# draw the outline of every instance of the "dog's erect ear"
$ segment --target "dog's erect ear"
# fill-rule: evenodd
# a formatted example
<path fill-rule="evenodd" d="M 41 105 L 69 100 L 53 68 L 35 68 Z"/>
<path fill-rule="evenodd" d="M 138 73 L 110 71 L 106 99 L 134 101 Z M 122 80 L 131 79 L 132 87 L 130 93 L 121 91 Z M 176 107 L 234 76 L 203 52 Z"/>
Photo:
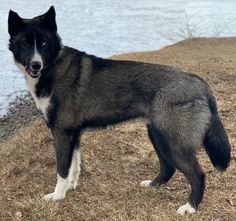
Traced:
<path fill-rule="evenodd" d="M 56 20 L 56 15 L 54 7 L 55 6 L 51 6 L 49 10 L 44 14 L 41 17 L 41 25 L 46 29 L 50 31 L 55 31 L 56 33 L 57 29 Z"/>
<path fill-rule="evenodd" d="M 8 33 L 12 36 L 14 36 L 18 34 L 25 26 L 25 25 L 22 18 L 15 12 L 11 10 L 9 11 L 8 22 Z"/>

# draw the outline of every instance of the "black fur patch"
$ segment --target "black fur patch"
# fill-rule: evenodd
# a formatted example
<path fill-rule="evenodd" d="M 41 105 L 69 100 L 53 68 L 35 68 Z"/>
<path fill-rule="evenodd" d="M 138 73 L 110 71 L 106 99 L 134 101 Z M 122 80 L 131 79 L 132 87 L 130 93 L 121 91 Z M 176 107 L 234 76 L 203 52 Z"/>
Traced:
<path fill-rule="evenodd" d="M 46 97 L 50 95 L 52 90 L 53 84 L 53 80 L 54 78 L 53 73 L 48 72 L 48 70 L 42 70 L 41 75 L 38 82 L 36 86 L 36 96 L 39 97 Z"/>
<path fill-rule="evenodd" d="M 56 98 L 53 96 L 52 95 L 50 102 L 51 103 L 47 113 L 47 122 L 46 122 L 48 127 L 51 129 L 54 129 L 54 125 L 56 120 L 57 120 L 57 115 L 59 107 L 59 103 L 57 99 L 58 98 Z"/>

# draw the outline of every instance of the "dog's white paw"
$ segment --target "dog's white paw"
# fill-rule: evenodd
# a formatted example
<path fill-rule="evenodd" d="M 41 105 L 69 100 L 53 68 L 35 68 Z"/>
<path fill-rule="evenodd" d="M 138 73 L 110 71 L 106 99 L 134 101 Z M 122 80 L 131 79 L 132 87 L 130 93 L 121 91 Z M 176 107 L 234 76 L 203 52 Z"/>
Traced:
<path fill-rule="evenodd" d="M 190 202 L 187 203 L 179 208 L 177 211 L 178 214 L 183 216 L 184 215 L 187 213 L 191 214 L 196 212 L 196 210 L 188 203 Z"/>
<path fill-rule="evenodd" d="M 150 180 L 146 180 L 141 182 L 140 181 L 140 186 L 143 187 L 151 187 L 151 185 L 150 185 L 152 181 Z"/>
<path fill-rule="evenodd" d="M 65 198 L 65 196 L 57 194 L 54 192 L 49 194 L 48 194 L 43 197 L 44 200 L 49 201 L 54 201 L 61 200 Z"/>

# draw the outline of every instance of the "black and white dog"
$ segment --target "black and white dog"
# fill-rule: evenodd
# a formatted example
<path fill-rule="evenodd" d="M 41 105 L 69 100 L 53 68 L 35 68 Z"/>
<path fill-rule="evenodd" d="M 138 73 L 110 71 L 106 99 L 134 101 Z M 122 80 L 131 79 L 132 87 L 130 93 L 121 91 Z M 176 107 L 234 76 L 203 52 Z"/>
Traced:
<path fill-rule="evenodd" d="M 205 186 L 205 176 L 195 156 L 196 147 L 203 145 L 213 164 L 218 170 L 225 171 L 229 164 L 231 148 L 224 128 L 217 112 L 216 102 L 208 85 L 198 76 L 167 66 L 128 61 L 120 61 L 98 58 L 72 48 L 64 47 L 57 32 L 54 7 L 51 7 L 48 12 L 32 19 L 22 19 L 17 13 L 10 11 L 8 20 L 10 39 L 9 48 L 13 53 L 15 62 L 24 75 L 26 82 L 39 110 L 43 113 L 45 121 L 52 132 L 54 139 L 57 162 L 57 182 L 54 192 L 45 196 L 45 200 L 57 200 L 65 198 L 67 190 L 76 188 L 80 170 L 81 159 L 79 149 L 80 134 L 87 128 L 103 127 L 139 117 L 147 120 L 147 128 L 150 139 L 158 156 L 160 164 L 160 171 L 157 177 L 152 181 L 141 181 L 141 187 L 157 187 L 167 182 L 178 168 L 185 175 L 191 186 L 191 192 L 187 203 L 177 210 L 178 214 L 194 213 L 202 200 Z"/>

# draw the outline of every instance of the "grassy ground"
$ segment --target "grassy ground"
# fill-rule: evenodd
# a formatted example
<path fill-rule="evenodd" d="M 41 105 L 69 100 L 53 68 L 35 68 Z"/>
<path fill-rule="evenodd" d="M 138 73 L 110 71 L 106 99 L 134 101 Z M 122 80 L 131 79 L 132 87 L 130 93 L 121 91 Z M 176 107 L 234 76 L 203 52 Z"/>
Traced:
<path fill-rule="evenodd" d="M 1 181 L 0 198 L 0 220 L 107 220 L 119 220 L 123 221 L 132 220 L 174 220 L 212 220 L 223 221 L 236 220 L 236 156 L 235 152 L 236 140 L 236 59 L 236 39 L 200 39 L 188 40 L 165 48 L 159 51 L 114 56 L 114 59 L 130 59 L 176 66 L 195 73 L 201 76 L 209 82 L 217 98 L 219 111 L 229 136 L 233 148 L 231 165 L 225 174 L 219 173 L 213 167 L 203 150 L 197 155 L 206 174 L 206 186 L 205 197 L 196 214 L 183 217 L 176 215 L 176 209 L 185 203 L 189 192 L 189 185 L 183 175 L 177 172 L 167 185 L 158 189 L 152 188 L 139 188 L 139 182 L 146 179 L 152 179 L 157 175 L 159 168 L 157 158 L 147 137 L 145 125 L 141 122 L 135 122 L 123 124 L 104 130 L 99 130 L 85 133 L 82 137 L 81 149 L 84 162 L 79 186 L 76 191 L 69 191 L 65 200 L 60 202 L 44 202 L 42 198 L 44 194 L 53 191 L 56 182 L 54 153 L 52 145 L 52 138 L 49 131 L 41 120 L 36 120 L 28 127 L 16 133 L 14 137 L 8 141 L 0 144 L 0 177 Z"/>

